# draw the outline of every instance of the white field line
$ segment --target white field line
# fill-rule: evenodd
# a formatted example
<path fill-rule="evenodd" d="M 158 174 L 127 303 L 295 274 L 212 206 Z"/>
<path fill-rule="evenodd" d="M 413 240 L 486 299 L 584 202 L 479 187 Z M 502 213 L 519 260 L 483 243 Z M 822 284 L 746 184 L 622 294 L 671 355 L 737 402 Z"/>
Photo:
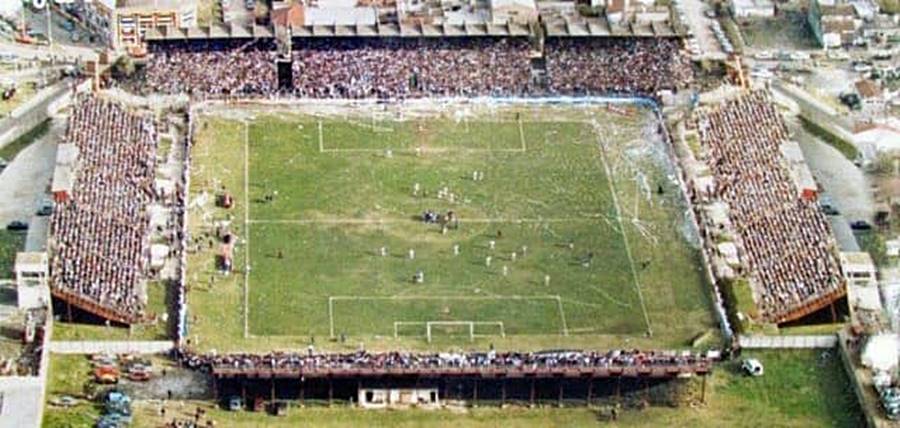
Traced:
<path fill-rule="evenodd" d="M 569 334 L 567 323 L 567 319 L 564 312 L 563 308 L 562 299 L 557 294 L 556 300 L 562 324 L 562 336 L 568 336 Z"/>
<path fill-rule="evenodd" d="M 606 157 L 606 146 L 602 135 L 598 134 L 599 139 L 600 157 L 607 177 L 607 181 L 614 205 L 616 213 L 616 217 L 621 231 L 626 254 L 628 260 L 634 283 L 637 290 L 644 320 L 647 326 L 648 334 L 652 336 L 652 329 L 638 277 L 624 225 L 623 226 L 621 209 L 613 180 L 613 176 Z"/>
<path fill-rule="evenodd" d="M 521 148 L 510 149 L 470 148 L 463 147 L 453 148 L 437 148 L 431 147 L 421 149 L 421 154 L 438 153 L 438 154 L 445 153 L 521 153 L 525 151 Z M 320 153 L 383 153 L 387 149 L 364 148 L 325 149 L 320 146 Z M 394 149 L 390 149 L 396 153 L 418 153 L 415 148 L 408 148 Z"/>
<path fill-rule="evenodd" d="M 249 199 L 249 123 L 245 121 L 244 134 L 244 222 L 245 244 L 245 257 L 244 276 L 243 299 L 244 312 L 243 327 L 243 335 L 246 339 L 249 334 L 249 283 L 250 261 L 250 220 L 249 212 L 250 206 Z"/>
<path fill-rule="evenodd" d="M 565 315 L 562 311 L 561 297 L 558 295 L 529 296 L 517 295 L 508 295 L 502 296 L 498 295 L 486 296 L 418 296 L 412 295 L 410 296 L 329 296 L 328 301 L 329 323 L 330 338 L 335 338 L 334 305 L 335 301 L 354 301 L 377 300 L 395 300 L 399 301 L 408 300 L 450 300 L 473 301 L 496 300 L 551 300 L 557 302 L 557 306 L 561 316 L 563 331 L 563 335 L 568 335 L 568 330 Z"/>
<path fill-rule="evenodd" d="M 252 219 L 248 220 L 250 224 L 297 224 L 304 225 L 308 224 L 312 225 L 319 224 L 358 224 L 362 225 L 379 224 L 405 224 L 412 223 L 416 224 L 423 223 L 419 220 L 404 218 L 370 219 L 338 218 L 323 218 L 321 219 L 309 219 L 305 220 L 297 219 Z M 492 223 L 540 224 L 545 223 L 567 223 L 590 222 L 600 221 L 602 218 L 585 217 L 577 218 L 524 218 L 520 219 L 498 218 L 483 218 L 461 219 L 460 224 L 473 223 L 477 224 Z"/>
<path fill-rule="evenodd" d="M 318 123 L 318 138 L 319 150 L 320 154 L 325 152 L 323 140 L 323 125 L 321 120 L 319 120 Z"/>
<path fill-rule="evenodd" d="M 526 144 L 523 126 L 522 120 L 518 119 L 517 121 L 519 136 L 520 137 L 521 147 L 520 151 L 521 153 L 525 153 L 527 149 Z"/>
<path fill-rule="evenodd" d="M 394 337 L 399 339 L 399 326 L 427 326 L 428 324 L 437 325 L 467 325 L 480 326 L 491 325 L 499 327 L 499 336 L 506 338 L 505 330 L 503 321 L 394 321 Z M 472 338 L 479 337 L 486 337 L 495 336 L 497 335 L 481 334 L 471 333 Z M 414 334 L 404 335 L 404 337 L 427 337 L 427 331 L 426 334 L 416 335 Z"/>

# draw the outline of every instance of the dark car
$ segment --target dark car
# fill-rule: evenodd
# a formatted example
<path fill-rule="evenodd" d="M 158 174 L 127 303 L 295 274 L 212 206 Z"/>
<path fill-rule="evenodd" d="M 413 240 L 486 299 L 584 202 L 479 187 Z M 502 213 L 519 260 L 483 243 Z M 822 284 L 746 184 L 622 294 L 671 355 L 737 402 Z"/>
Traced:
<path fill-rule="evenodd" d="M 20 221 L 16 220 L 18 221 L 13 221 L 6 226 L 7 230 L 14 231 L 24 231 L 28 229 L 28 225 L 26 222 Z"/>
<path fill-rule="evenodd" d="M 48 216 L 53 213 L 54 205 L 52 201 L 46 200 L 42 201 L 40 206 L 36 212 L 37 216 Z"/>
<path fill-rule="evenodd" d="M 868 221 L 862 220 L 858 220 L 850 223 L 850 225 L 851 229 L 861 231 L 867 231 L 872 229 L 872 225 L 867 222 Z"/>

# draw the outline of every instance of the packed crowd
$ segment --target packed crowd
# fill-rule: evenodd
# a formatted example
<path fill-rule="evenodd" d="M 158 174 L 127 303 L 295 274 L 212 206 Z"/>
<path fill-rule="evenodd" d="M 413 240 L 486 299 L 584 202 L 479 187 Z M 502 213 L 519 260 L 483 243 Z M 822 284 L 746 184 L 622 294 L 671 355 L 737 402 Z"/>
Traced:
<path fill-rule="evenodd" d="M 570 95 L 599 95 L 612 93 L 652 95 L 661 90 L 683 87 L 692 81 L 692 71 L 689 58 L 681 53 L 680 40 L 663 38 L 601 38 L 597 39 L 551 39 L 547 41 L 546 54 L 550 90 L 553 94 Z"/>
<path fill-rule="evenodd" d="M 145 92 L 173 94 L 178 93 L 187 93 L 199 97 L 226 97 L 246 95 L 263 96 L 274 95 L 277 91 L 276 60 L 276 51 L 273 42 L 256 41 L 251 42 L 215 41 L 185 43 L 181 42 L 151 45 L 152 59 L 142 74 L 138 76 L 141 90 Z"/>
<path fill-rule="evenodd" d="M 69 199 L 58 203 L 50 222 L 52 250 L 51 275 L 52 286 L 87 299 L 111 311 L 130 316 L 141 316 L 146 303 L 146 293 L 141 286 L 149 265 L 149 222 L 148 205 L 159 197 L 154 187 L 157 133 L 153 119 L 135 114 L 114 103 L 92 97 L 76 103 L 70 117 L 64 143 L 74 144 L 78 150 L 77 170 Z"/>
<path fill-rule="evenodd" d="M 547 73 L 546 86 L 539 85 L 532 71 L 532 46 L 526 38 L 363 38 L 359 39 L 306 39 L 294 43 L 292 67 L 293 93 L 279 91 L 275 62 L 277 54 L 273 43 L 264 41 L 245 43 L 219 41 L 165 42 L 151 45 L 151 57 L 145 71 L 135 82 L 142 92 L 165 93 L 188 93 L 196 97 L 291 96 L 310 98 L 363 98 L 396 99 L 424 97 L 467 97 L 484 96 L 507 97 L 556 95 L 604 95 L 612 93 L 652 96 L 659 90 L 677 88 L 692 82 L 692 72 L 689 61 L 681 52 L 679 40 L 659 38 L 614 38 L 571 40 L 549 39 L 545 46 Z"/>
<path fill-rule="evenodd" d="M 294 90 L 298 96 L 314 98 L 409 98 L 427 96 L 451 97 L 486 96 L 520 96 L 530 93 L 530 65 L 528 41 L 524 38 L 508 39 L 390 39 L 375 38 L 359 40 L 325 40 L 317 39 L 306 41 L 295 47 L 293 67 Z"/>
<path fill-rule="evenodd" d="M 788 140 L 788 131 L 782 118 L 764 91 L 757 91 L 728 101 L 712 111 L 700 112 L 697 124 L 701 142 L 709 152 L 708 163 L 715 177 L 715 194 L 729 205 L 731 219 L 739 238 L 738 244 L 752 283 L 759 294 L 757 304 L 763 317 L 770 320 L 777 320 L 819 298 L 839 290 L 843 284 L 829 225 L 815 202 L 802 198 L 782 159 L 780 145 Z"/>
<path fill-rule="evenodd" d="M 644 367 L 701 364 L 708 363 L 714 360 L 714 353 L 702 354 L 670 351 L 666 352 L 631 350 L 616 350 L 608 352 L 562 351 L 527 353 L 523 352 L 501 352 L 420 354 L 404 352 L 375 353 L 359 352 L 350 354 L 282 353 L 273 353 L 265 355 L 240 354 L 232 355 L 200 355 L 187 353 L 180 355 L 181 362 L 189 368 L 208 371 L 217 368 L 223 368 L 244 370 L 263 369 L 311 370 L 334 369 L 416 369 L 495 368 L 526 369 L 578 367 Z"/>

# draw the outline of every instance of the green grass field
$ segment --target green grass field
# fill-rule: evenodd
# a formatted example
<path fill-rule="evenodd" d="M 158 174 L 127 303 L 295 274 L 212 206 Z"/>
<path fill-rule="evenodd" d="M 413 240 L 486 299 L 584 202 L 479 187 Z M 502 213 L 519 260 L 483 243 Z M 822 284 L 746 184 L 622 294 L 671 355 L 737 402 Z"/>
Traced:
<path fill-rule="evenodd" d="M 682 343 L 713 326 L 706 286 L 702 278 L 697 252 L 686 241 L 682 198 L 670 175 L 666 158 L 644 136 L 655 124 L 643 111 L 626 118 L 603 111 L 531 109 L 492 110 L 469 120 L 419 114 L 401 120 L 362 114 L 342 116 L 262 115 L 245 122 L 210 115 L 198 121 L 193 152 L 192 197 L 189 226 L 195 238 L 205 239 L 217 222 L 227 222 L 239 238 L 233 275 L 224 277 L 213 270 L 217 246 L 205 245 L 189 256 L 191 333 L 200 344 L 228 349 L 236 335 L 266 347 L 343 336 L 359 341 L 423 342 L 430 321 L 435 342 L 446 345 L 467 343 L 474 332 L 478 340 L 545 346 L 590 344 L 590 337 L 641 338 L 649 331 L 677 333 L 666 339 Z M 425 210 L 454 211 L 459 219 L 459 229 L 424 223 L 417 217 Z M 236 207 L 230 210 L 213 207 L 213 199 L 223 188 L 235 197 Z M 245 285 L 243 273 L 248 247 L 251 270 Z M 419 270 L 425 275 L 422 284 L 412 280 Z M 484 179 L 473 180 L 474 171 L 480 171 Z"/>

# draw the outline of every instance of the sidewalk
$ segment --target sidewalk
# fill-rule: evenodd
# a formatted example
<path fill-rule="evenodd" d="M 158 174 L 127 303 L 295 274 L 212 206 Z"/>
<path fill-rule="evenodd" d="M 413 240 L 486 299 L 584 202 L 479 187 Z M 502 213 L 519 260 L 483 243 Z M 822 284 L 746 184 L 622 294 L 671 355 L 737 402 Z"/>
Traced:
<path fill-rule="evenodd" d="M 43 404 L 43 395 L 44 379 L 40 377 L 0 377 L 0 428 L 40 428 Z"/>
<path fill-rule="evenodd" d="M 165 353 L 175 348 L 175 341 L 51 341 L 49 345 L 49 352 L 63 354 L 152 354 Z"/>

